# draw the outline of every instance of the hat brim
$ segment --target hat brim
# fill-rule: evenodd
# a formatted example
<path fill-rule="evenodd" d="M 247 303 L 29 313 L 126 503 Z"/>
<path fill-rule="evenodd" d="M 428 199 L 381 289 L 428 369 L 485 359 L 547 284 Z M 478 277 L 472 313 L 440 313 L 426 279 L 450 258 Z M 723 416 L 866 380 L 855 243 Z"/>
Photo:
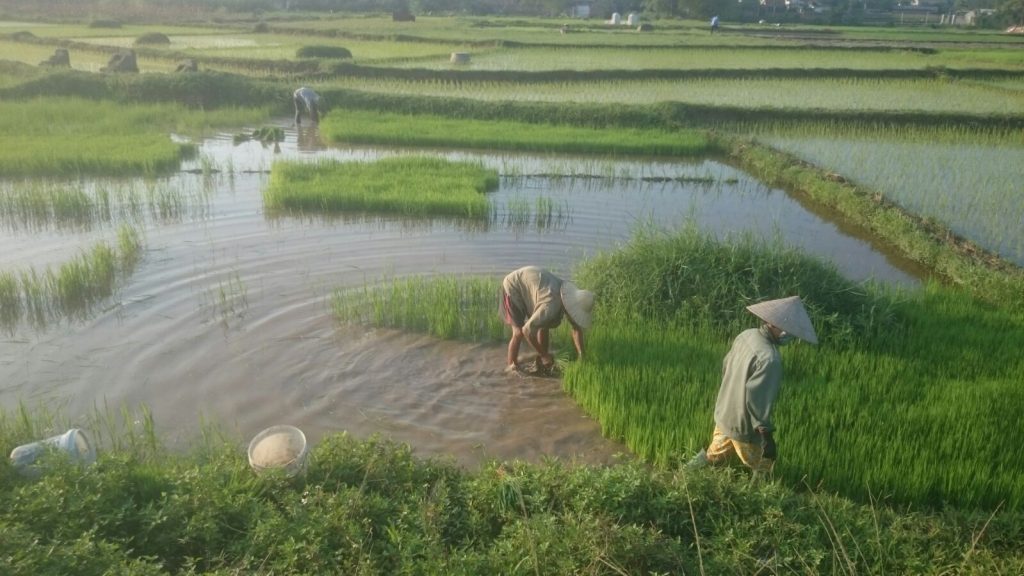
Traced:
<path fill-rule="evenodd" d="M 594 294 L 586 290 L 580 290 L 571 282 L 563 281 L 560 291 L 560 295 L 564 309 L 573 323 L 583 329 L 589 329 L 592 323 L 592 310 L 594 299 Z"/>
<path fill-rule="evenodd" d="M 757 303 L 746 307 L 747 310 L 762 320 L 794 336 L 811 344 L 818 344 L 817 336 L 809 316 L 799 296 L 785 298 Z"/>

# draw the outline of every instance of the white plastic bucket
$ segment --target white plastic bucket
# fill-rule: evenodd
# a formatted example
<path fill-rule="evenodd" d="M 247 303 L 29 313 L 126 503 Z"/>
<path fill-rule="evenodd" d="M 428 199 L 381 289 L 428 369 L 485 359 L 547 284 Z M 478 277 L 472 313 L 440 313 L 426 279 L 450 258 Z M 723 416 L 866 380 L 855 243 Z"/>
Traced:
<path fill-rule="evenodd" d="M 12 450 L 10 457 L 13 466 L 25 475 L 37 475 L 40 471 L 34 462 L 48 449 L 58 451 L 64 454 L 73 462 L 81 464 L 90 464 L 96 461 L 96 453 L 88 438 L 81 429 L 73 428 L 60 435 L 55 436 L 39 441 L 19 446 Z"/>
<path fill-rule="evenodd" d="M 308 453 L 308 449 L 305 435 L 300 429 L 289 425 L 275 425 L 262 431 L 251 440 L 248 449 L 248 458 L 251 468 L 258 473 L 272 469 L 282 469 L 289 476 L 294 476 L 305 471 Z"/>

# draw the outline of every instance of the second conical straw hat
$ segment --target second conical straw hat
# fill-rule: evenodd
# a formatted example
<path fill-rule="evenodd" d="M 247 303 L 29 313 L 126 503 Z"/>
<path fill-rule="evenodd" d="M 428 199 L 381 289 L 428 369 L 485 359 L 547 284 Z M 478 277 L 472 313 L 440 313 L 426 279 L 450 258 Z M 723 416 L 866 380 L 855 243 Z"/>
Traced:
<path fill-rule="evenodd" d="M 762 302 L 748 306 L 747 310 L 759 318 L 811 344 L 818 344 L 817 337 L 809 316 L 799 296 L 792 297 Z"/>

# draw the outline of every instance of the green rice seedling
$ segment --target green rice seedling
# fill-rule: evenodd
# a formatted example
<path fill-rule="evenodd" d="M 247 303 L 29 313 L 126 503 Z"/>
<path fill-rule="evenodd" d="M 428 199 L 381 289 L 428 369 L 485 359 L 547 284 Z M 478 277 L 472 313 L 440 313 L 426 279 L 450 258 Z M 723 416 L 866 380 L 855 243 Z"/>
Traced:
<path fill-rule="evenodd" d="M 48 322 L 48 318 L 53 315 L 52 300 L 50 292 L 47 287 L 46 276 L 38 274 L 34 268 L 20 272 L 19 277 L 22 294 L 22 302 L 25 312 L 23 316 L 32 327 L 39 328 L 45 327 Z M 13 325 L 9 329 L 13 330 Z"/>
<path fill-rule="evenodd" d="M 93 219 L 93 209 L 91 199 L 80 187 L 66 186 L 56 186 L 30 181 L 19 181 L 0 186 L 0 213 L 10 228 L 35 228 L 43 226 L 50 222 L 68 222 L 73 228 L 87 223 Z"/>
<path fill-rule="evenodd" d="M 117 239 L 118 255 L 120 260 L 119 267 L 122 275 L 128 271 L 134 270 L 142 255 L 143 242 L 141 234 L 137 228 L 128 225 L 119 227 Z"/>
<path fill-rule="evenodd" d="M 505 328 L 498 313 L 498 296 L 501 282 L 492 278 L 445 276 L 424 277 L 417 276 L 405 278 L 389 278 L 377 285 L 366 285 L 361 289 L 336 291 L 331 301 L 335 317 L 341 322 L 367 324 L 427 333 L 443 338 L 477 341 L 495 341 L 504 338 Z"/>
<path fill-rule="evenodd" d="M 209 210 L 209 190 L 191 190 L 187 184 L 152 180 L 123 182 L 118 181 L 69 182 L 61 180 L 20 180 L 0 184 L 0 221 L 12 229 L 39 229 L 48 228 L 86 230 L 116 222 L 140 224 L 148 218 L 157 222 L 177 222 L 187 218 L 202 218 Z"/>
<path fill-rule="evenodd" d="M 273 164 L 269 185 L 264 191 L 264 205 L 271 210 L 392 212 L 411 216 L 444 215 L 478 219 L 488 217 L 491 211 L 488 199 L 483 193 L 498 187 L 497 173 L 473 162 L 457 162 L 427 157 L 394 157 L 366 163 L 326 161 L 311 163 L 281 161 Z"/>
<path fill-rule="evenodd" d="M 535 215 L 534 221 L 535 225 L 538 230 L 544 230 L 564 228 L 568 223 L 570 219 L 568 202 L 556 203 L 552 198 L 545 196 L 536 197 L 534 209 Z"/>
<path fill-rule="evenodd" d="M 488 50 L 473 49 L 469 70 L 510 71 L 604 71 L 641 70 L 649 72 L 661 70 L 755 70 L 767 68 L 793 70 L 813 69 L 874 70 L 923 70 L 937 66 L 984 68 L 1022 68 L 1019 62 L 1011 62 L 1013 50 L 998 51 L 998 55 L 1006 54 L 1006 60 L 971 51 L 943 51 L 937 54 L 907 51 L 857 50 L 821 47 L 805 48 L 736 47 L 726 48 L 705 46 L 686 47 L 561 46 L 557 47 L 524 47 Z M 442 70 L 451 67 L 443 54 L 430 58 L 417 58 L 381 64 L 395 67 L 422 68 Z"/>
<path fill-rule="evenodd" d="M 284 141 L 284 130 L 278 126 L 265 126 L 254 130 L 252 136 L 253 138 L 265 143 L 270 142 L 280 142 Z"/>
<path fill-rule="evenodd" d="M 1018 233 L 1024 217 L 1024 206 L 1019 200 L 1020 183 L 1024 176 L 1024 142 L 1019 131 L 969 131 L 962 129 L 913 130 L 885 128 L 844 130 L 840 127 L 809 127 L 774 136 L 768 133 L 758 137 L 761 141 L 839 175 L 845 179 L 875 191 L 914 214 L 943 223 L 954 232 L 1020 265 L 1024 265 L 1024 237 Z"/>
<path fill-rule="evenodd" d="M 83 316 L 93 302 L 111 293 L 116 277 L 116 258 L 113 250 L 106 243 L 99 243 L 87 252 L 62 264 L 55 270 L 48 270 L 46 282 L 55 300 L 55 307 L 74 317 Z"/>
<path fill-rule="evenodd" d="M 216 286 L 209 288 L 211 308 L 219 321 L 227 327 L 231 319 L 243 317 L 248 307 L 248 291 L 238 272 L 236 271 L 229 275 L 226 281 L 219 281 Z"/>
<path fill-rule="evenodd" d="M 116 247 L 102 241 L 71 259 L 54 268 L 48 268 L 40 273 L 33 268 L 16 273 L 12 272 L 0 272 L 0 323 L 8 332 L 12 332 L 23 319 L 36 328 L 45 328 L 51 321 L 66 317 L 84 318 L 97 303 L 113 294 L 116 284 L 130 275 L 140 258 L 142 246 L 141 236 L 135 228 L 125 225 L 118 230 Z"/>
<path fill-rule="evenodd" d="M 12 327 L 17 325 L 21 318 L 23 312 L 22 307 L 20 289 L 17 276 L 10 272 L 0 271 L 0 325 L 7 327 Z"/>
<path fill-rule="evenodd" d="M 716 325 L 728 333 L 739 331 L 748 319 L 744 306 L 780 294 L 800 294 L 811 299 L 810 308 L 820 305 L 832 311 L 816 325 L 819 335 L 832 341 L 854 341 L 887 328 L 892 320 L 892 302 L 872 294 L 867 288 L 855 289 L 831 266 L 783 245 L 780 240 L 765 241 L 746 234 L 732 237 L 723 242 L 703 233 L 690 223 L 677 230 L 667 231 L 652 227 L 640 227 L 627 245 L 589 257 L 577 270 L 578 283 L 601 294 L 601 304 L 644 318 L 653 318 L 689 326 Z"/>
<path fill-rule="evenodd" d="M 505 210 L 502 216 L 502 220 L 504 224 L 510 227 L 518 229 L 523 229 L 530 223 L 530 212 L 531 210 L 529 202 L 524 198 L 520 197 L 515 197 L 508 200 L 505 205 Z"/>
<path fill-rule="evenodd" d="M 451 146 L 508 150 L 533 150 L 546 152 L 593 153 L 612 155 L 658 155 L 689 156 L 705 154 L 713 150 L 713 142 L 702 132 L 681 130 L 671 131 L 662 130 L 622 129 L 605 130 L 561 125 L 531 124 L 509 121 L 487 121 L 450 118 L 428 115 L 407 115 L 361 111 L 347 111 L 342 114 L 327 114 L 321 125 L 321 133 L 331 141 L 365 144 L 430 147 Z"/>
<path fill-rule="evenodd" d="M 538 83 L 534 82 L 501 82 L 497 81 L 455 82 L 442 79 L 416 80 L 353 77 L 336 80 L 336 86 L 379 94 L 460 98 L 487 102 L 552 103 L 570 102 L 600 104 L 613 103 L 652 104 L 667 102 L 768 111 L 778 110 L 955 113 L 970 110 L 972 114 L 1001 114 L 1024 107 L 1024 95 L 983 85 L 951 82 L 937 79 L 913 79 L 831 78 L 819 79 L 763 78 L 660 80 L 618 80 Z"/>

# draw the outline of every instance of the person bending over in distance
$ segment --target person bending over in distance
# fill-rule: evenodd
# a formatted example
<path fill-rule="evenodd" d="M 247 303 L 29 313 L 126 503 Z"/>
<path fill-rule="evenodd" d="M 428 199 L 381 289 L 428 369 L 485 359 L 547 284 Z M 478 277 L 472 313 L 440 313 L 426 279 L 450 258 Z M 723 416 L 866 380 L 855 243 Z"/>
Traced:
<path fill-rule="evenodd" d="M 320 115 L 320 97 L 315 91 L 308 87 L 303 86 L 297 89 L 293 94 L 293 99 L 295 110 L 295 125 L 301 125 L 301 117 L 304 110 L 307 113 L 313 124 L 318 124 Z"/>
<path fill-rule="evenodd" d="M 745 330 L 736 337 L 723 362 L 723 374 L 714 412 L 715 426 L 710 445 L 698 453 L 689 463 L 690 468 L 723 463 L 734 454 L 757 475 L 771 473 L 777 455 L 777 450 L 773 434 L 772 409 L 781 385 L 783 373 L 779 347 L 797 338 L 813 344 L 818 343 L 814 328 L 799 295 L 787 298 L 767 301 L 749 306 L 746 309 L 764 322 L 760 327 Z"/>
<path fill-rule="evenodd" d="M 505 276 L 502 283 L 501 310 L 504 322 L 512 327 L 512 335 L 508 347 L 506 371 L 520 371 L 518 358 L 521 343 L 525 339 L 538 354 L 534 371 L 541 374 L 549 374 L 554 367 L 555 361 L 549 350 L 549 330 L 558 326 L 563 316 L 567 317 L 572 329 L 572 338 L 578 358 L 582 359 L 584 354 L 583 331 L 591 326 L 591 314 L 595 297 L 593 292 L 579 289 L 571 282 L 563 280 L 549 271 L 535 266 L 527 266 L 518 269 Z"/>

